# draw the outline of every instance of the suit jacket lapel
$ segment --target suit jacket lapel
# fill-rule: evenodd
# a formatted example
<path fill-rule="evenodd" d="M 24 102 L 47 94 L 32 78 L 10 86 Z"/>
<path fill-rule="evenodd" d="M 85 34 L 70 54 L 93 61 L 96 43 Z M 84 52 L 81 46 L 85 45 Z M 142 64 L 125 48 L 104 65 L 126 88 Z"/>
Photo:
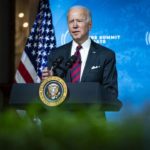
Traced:
<path fill-rule="evenodd" d="M 67 44 L 64 48 L 63 52 L 65 53 L 64 57 L 64 61 L 67 61 L 68 59 L 71 55 L 71 50 L 72 42 L 71 42 Z"/>
<path fill-rule="evenodd" d="M 66 53 L 65 56 L 64 60 L 65 62 L 70 58 L 71 54 L 71 52 L 72 42 L 71 42 L 67 44 L 65 48 Z M 71 82 L 70 71 L 70 69 L 69 69 L 66 75 L 66 79 L 65 77 L 66 82 Z"/>
<path fill-rule="evenodd" d="M 85 66 L 81 80 L 81 82 L 87 81 L 86 80 L 86 78 L 89 72 L 90 67 L 92 66 L 92 62 L 94 62 L 95 61 L 96 49 L 94 46 L 94 44 L 92 40 L 91 39 L 91 44 L 89 52 Z"/>

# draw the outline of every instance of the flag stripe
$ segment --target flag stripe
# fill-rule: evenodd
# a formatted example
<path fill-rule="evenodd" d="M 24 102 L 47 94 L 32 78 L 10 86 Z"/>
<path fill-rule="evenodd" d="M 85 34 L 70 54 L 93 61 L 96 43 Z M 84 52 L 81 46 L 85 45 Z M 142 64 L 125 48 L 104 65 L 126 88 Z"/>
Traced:
<path fill-rule="evenodd" d="M 20 83 L 18 82 L 22 83 L 25 83 L 25 80 L 24 79 L 18 70 L 16 72 L 15 79 L 15 83 Z"/>
<path fill-rule="evenodd" d="M 23 63 L 27 71 L 29 72 L 32 79 L 36 84 L 36 82 L 39 83 L 36 81 L 40 80 L 38 76 L 37 75 L 36 71 L 33 65 L 28 57 L 28 56 L 24 50 L 21 60 L 23 62 L 25 63 Z"/>
<path fill-rule="evenodd" d="M 22 62 L 22 60 L 19 65 L 18 69 L 20 73 L 26 82 L 31 83 L 33 83 L 33 80 L 31 76 L 30 75 L 30 74 Z"/>

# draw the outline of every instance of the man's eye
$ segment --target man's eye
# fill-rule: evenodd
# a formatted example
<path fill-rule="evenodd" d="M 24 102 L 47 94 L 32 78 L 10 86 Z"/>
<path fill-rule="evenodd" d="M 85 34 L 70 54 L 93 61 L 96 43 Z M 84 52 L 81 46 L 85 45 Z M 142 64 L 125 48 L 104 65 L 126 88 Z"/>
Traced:
<path fill-rule="evenodd" d="M 82 19 L 78 19 L 76 20 L 70 20 L 69 23 L 71 24 L 76 22 L 80 22 L 78 23 L 83 22 L 85 21 Z"/>
<path fill-rule="evenodd" d="M 79 22 L 83 22 L 83 18 L 82 20 L 76 20 Z"/>
<path fill-rule="evenodd" d="M 74 21 L 75 20 L 71 20 L 70 22 L 69 20 L 69 23 L 73 23 Z"/>

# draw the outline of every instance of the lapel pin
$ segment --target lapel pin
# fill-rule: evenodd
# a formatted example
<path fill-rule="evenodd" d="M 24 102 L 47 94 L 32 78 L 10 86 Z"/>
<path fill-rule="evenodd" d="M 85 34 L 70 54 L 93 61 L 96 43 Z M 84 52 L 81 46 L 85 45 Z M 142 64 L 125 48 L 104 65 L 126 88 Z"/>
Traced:
<path fill-rule="evenodd" d="M 93 51 L 91 52 L 94 54 L 97 52 Z"/>

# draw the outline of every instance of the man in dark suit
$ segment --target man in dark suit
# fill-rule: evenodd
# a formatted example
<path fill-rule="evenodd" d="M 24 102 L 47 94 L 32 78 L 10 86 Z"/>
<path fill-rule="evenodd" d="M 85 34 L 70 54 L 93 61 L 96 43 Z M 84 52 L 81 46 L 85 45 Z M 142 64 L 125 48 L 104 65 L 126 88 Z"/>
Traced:
<path fill-rule="evenodd" d="M 77 73 L 75 81 L 80 82 L 98 82 L 107 90 L 108 90 L 113 97 L 117 98 L 118 94 L 117 74 L 116 65 L 115 53 L 111 50 L 94 42 L 94 41 L 89 38 L 89 32 L 92 26 L 92 20 L 90 11 L 86 8 L 82 6 L 73 6 L 68 12 L 68 16 L 67 16 L 69 31 L 73 39 L 70 43 L 66 44 L 55 49 L 50 56 L 49 63 L 49 67 L 50 69 L 53 61 L 60 56 L 64 57 L 64 62 L 66 62 L 70 56 L 74 55 L 77 52 L 76 48 L 79 44 L 81 47 L 79 51 L 80 53 L 80 57 L 81 61 L 79 69 L 76 69 L 80 72 L 74 71 Z M 44 68 L 42 76 L 42 79 L 46 79 L 48 76 L 53 75 L 53 71 L 48 69 L 49 68 Z M 64 77 L 64 80 L 68 82 L 72 82 L 72 75 L 71 68 Z"/>

